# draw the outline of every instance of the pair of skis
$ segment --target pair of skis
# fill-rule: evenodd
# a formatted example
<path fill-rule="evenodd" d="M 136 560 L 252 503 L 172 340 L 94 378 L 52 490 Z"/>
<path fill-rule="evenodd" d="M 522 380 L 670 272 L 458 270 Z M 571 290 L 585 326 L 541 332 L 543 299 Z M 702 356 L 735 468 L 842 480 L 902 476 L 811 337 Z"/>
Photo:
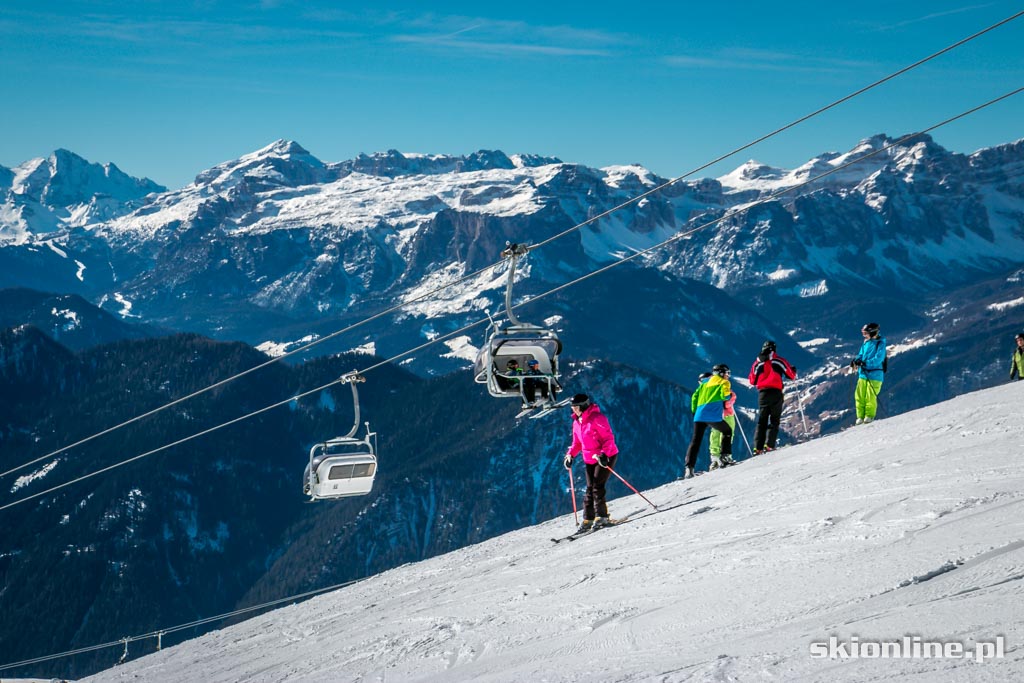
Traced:
<path fill-rule="evenodd" d="M 565 541 L 573 541 L 601 530 L 602 529 L 618 525 L 623 523 L 629 519 L 629 516 L 621 519 L 611 519 L 608 524 L 595 528 L 591 527 L 583 531 L 577 531 L 572 534 L 558 538 L 551 538 L 550 540 L 556 544 Z"/>
<path fill-rule="evenodd" d="M 571 397 L 554 403 L 549 401 L 545 401 L 537 404 L 524 406 L 520 413 L 515 416 L 517 420 L 527 416 L 531 419 L 537 419 L 545 416 L 553 412 L 557 409 L 567 406 L 571 403 Z M 538 412 L 534 413 L 535 409 Z"/>
<path fill-rule="evenodd" d="M 621 518 L 612 520 L 612 523 L 597 529 L 591 529 L 581 532 L 575 532 L 563 537 L 554 537 L 549 540 L 556 544 L 566 541 L 573 541 L 590 535 L 602 529 L 618 526 L 649 517 L 650 516 L 673 510 L 698 502 L 710 500 L 713 496 L 703 496 L 699 498 L 689 498 L 668 507 L 661 507 L 651 511 L 641 514 L 646 509 L 641 509 L 633 512 Z M 699 514 L 707 511 L 713 508 L 709 507 L 702 507 L 691 514 Z"/>

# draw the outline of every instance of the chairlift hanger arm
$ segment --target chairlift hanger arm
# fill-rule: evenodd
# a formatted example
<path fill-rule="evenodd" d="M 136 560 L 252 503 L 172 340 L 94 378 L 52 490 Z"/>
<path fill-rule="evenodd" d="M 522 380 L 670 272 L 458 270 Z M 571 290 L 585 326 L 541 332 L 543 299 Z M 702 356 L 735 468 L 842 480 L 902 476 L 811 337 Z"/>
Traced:
<path fill-rule="evenodd" d="M 506 313 L 511 324 L 515 326 L 521 325 L 521 323 L 514 314 L 511 300 L 517 260 L 527 254 L 529 250 L 528 245 L 506 242 L 506 249 L 502 252 L 502 256 L 510 260 L 506 290 L 505 303 Z"/>
<path fill-rule="evenodd" d="M 348 382 L 351 386 L 353 398 L 354 414 L 354 422 L 352 428 L 345 438 L 354 438 L 360 426 L 360 407 L 357 384 L 367 381 L 365 377 L 355 370 L 340 377 L 339 381 L 343 384 Z"/>

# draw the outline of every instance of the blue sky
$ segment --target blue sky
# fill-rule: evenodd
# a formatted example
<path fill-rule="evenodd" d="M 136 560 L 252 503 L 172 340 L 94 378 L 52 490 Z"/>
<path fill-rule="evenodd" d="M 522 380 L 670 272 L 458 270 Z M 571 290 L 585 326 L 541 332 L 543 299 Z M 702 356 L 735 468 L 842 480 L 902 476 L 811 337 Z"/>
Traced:
<path fill-rule="evenodd" d="M 0 164 L 9 167 L 64 147 L 98 163 L 112 161 L 125 171 L 177 189 L 207 167 L 255 150 L 279 138 L 295 140 L 326 162 L 394 148 L 404 152 L 464 154 L 480 149 L 548 155 L 593 166 L 639 163 L 666 177 L 675 177 L 798 117 L 1023 9 L 1022 2 L 930 2 L 650 3 L 433 3 L 342 3 L 278 0 L 237 4 L 212 0 L 53 2 L 9 0 L 0 7 L 0 62 L 3 103 L 0 107 Z M 876 132 L 896 136 L 925 127 L 1024 84 L 1024 17 L 851 102 L 699 175 L 720 175 L 750 158 L 789 169 L 824 151 L 845 151 Z M 1024 137 L 1024 94 L 934 133 L 941 145 L 964 153 Z"/>

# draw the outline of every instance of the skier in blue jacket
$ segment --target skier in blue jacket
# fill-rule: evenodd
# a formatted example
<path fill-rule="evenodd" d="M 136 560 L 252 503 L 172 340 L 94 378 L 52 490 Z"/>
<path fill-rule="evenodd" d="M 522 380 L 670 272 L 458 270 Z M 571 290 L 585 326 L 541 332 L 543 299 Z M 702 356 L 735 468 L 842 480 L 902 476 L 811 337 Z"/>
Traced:
<path fill-rule="evenodd" d="M 850 366 L 858 371 L 858 380 L 855 392 L 856 425 L 870 423 L 875 417 L 877 410 L 877 398 L 881 389 L 886 368 L 886 339 L 880 335 L 879 324 L 871 322 L 863 326 L 862 331 L 864 341 L 858 354 L 851 362 Z"/>

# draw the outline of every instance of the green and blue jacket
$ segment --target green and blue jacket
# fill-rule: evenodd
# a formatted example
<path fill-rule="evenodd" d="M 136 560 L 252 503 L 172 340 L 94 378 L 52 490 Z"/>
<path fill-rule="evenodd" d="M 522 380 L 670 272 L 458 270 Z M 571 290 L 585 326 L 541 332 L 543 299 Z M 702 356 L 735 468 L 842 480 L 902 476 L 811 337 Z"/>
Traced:
<path fill-rule="evenodd" d="M 725 405 L 731 394 L 731 383 L 726 379 L 714 374 L 712 377 L 701 382 L 695 390 L 691 399 L 691 407 L 694 417 L 694 422 L 718 422 L 723 420 Z"/>

